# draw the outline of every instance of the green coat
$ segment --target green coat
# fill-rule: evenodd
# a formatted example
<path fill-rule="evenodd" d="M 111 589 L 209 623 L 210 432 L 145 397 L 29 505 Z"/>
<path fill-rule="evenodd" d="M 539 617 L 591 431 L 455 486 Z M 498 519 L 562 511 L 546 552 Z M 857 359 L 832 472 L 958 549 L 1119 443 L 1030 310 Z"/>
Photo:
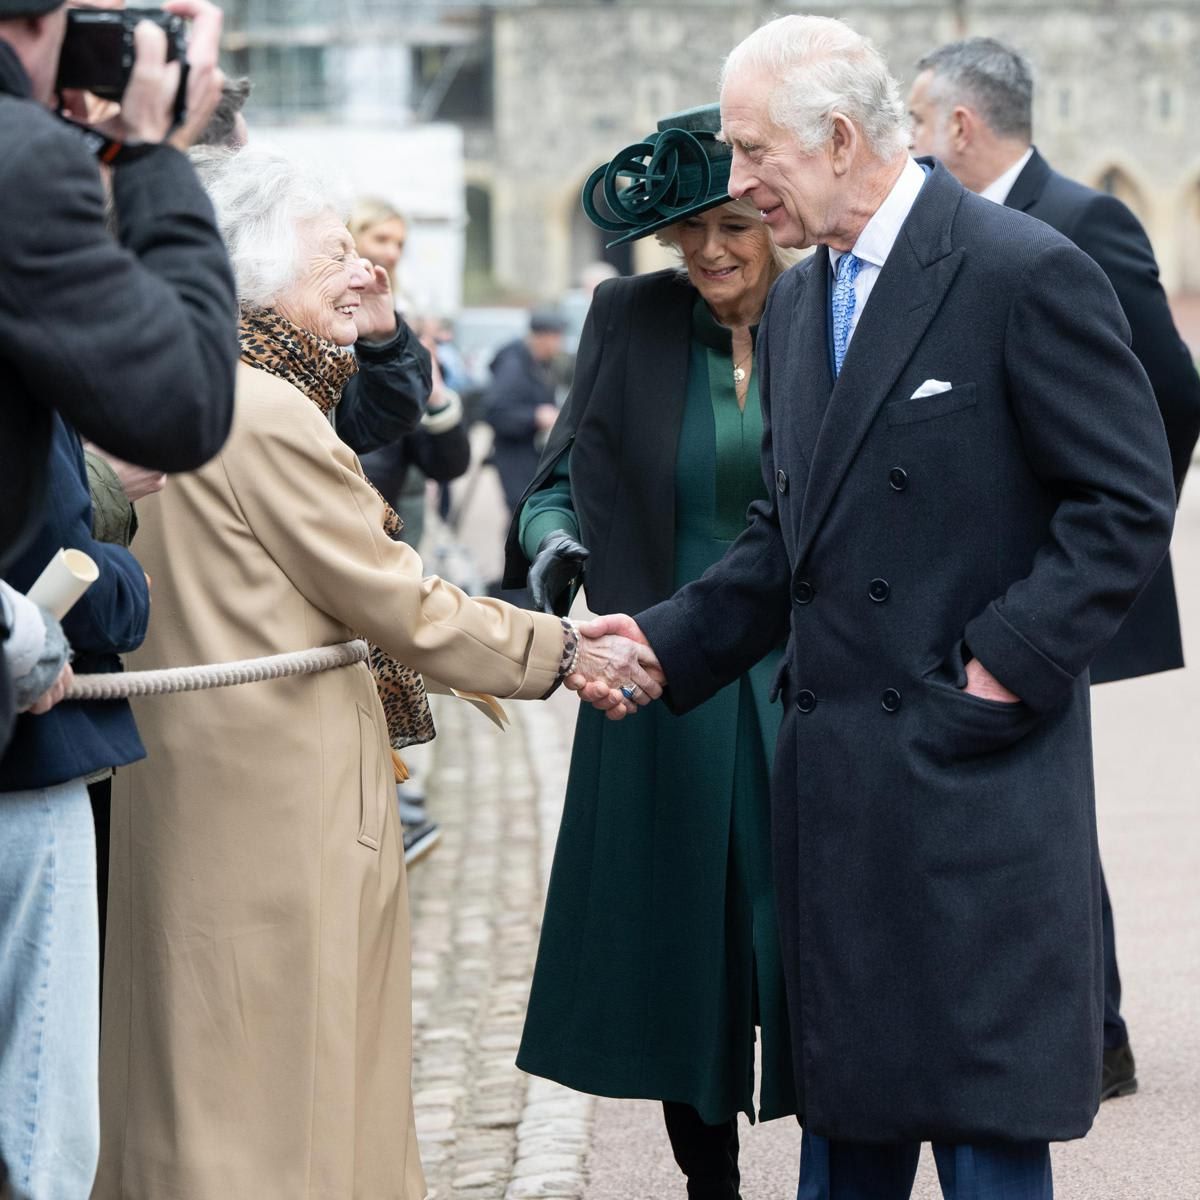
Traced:
<path fill-rule="evenodd" d="M 686 1102 L 713 1124 L 742 1111 L 754 1119 L 754 1025 L 762 1025 L 761 1118 L 795 1113 L 784 988 L 770 877 L 768 775 L 779 723 L 779 707 L 767 701 L 777 653 L 698 709 L 678 718 L 659 703 L 618 724 L 587 706 L 581 708 L 536 967 L 518 1066 L 585 1092 Z M 747 505 L 766 494 L 758 464 L 762 426 L 755 380 L 742 413 L 733 390 L 729 335 L 690 289 L 691 335 L 674 467 L 674 587 L 690 582 L 718 559 L 743 526 Z M 529 558 L 548 529 L 561 527 L 578 536 L 571 485 L 587 440 L 581 437 L 528 498 L 520 515 L 521 543 Z M 597 392 L 580 424 L 606 400 Z M 620 564 L 620 546 L 608 545 L 608 561 Z M 644 411 L 626 403 L 627 415 Z"/>

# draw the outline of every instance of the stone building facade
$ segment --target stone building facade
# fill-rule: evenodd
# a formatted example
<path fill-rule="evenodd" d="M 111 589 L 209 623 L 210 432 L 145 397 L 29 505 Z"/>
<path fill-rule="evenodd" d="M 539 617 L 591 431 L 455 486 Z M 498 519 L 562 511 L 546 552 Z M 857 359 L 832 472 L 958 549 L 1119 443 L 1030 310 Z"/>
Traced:
<path fill-rule="evenodd" d="M 1036 72 L 1035 131 L 1037 143 L 1056 168 L 1120 196 L 1141 216 L 1153 240 L 1168 291 L 1200 293 L 1200 5 L 1194 0 L 1078 0 L 1049 4 L 1042 0 L 858 0 L 841 6 L 810 0 L 802 5 L 722 0 L 572 0 L 495 11 L 491 17 L 494 124 L 467 165 L 468 181 L 490 192 L 492 271 L 501 285 L 532 298 L 551 297 L 574 282 L 580 265 L 598 256 L 602 237 L 579 212 L 579 189 L 593 167 L 655 127 L 657 116 L 715 99 L 717 73 L 725 52 L 758 24 L 783 11 L 809 11 L 840 17 L 877 41 L 906 89 L 918 57 L 940 43 L 969 35 L 993 35 L 1029 56 Z M 649 240 L 636 244 L 635 269 L 659 265 L 662 252 Z"/>
<path fill-rule="evenodd" d="M 226 67 L 255 78 L 251 121 L 370 126 L 383 130 L 429 121 L 454 122 L 464 132 L 467 303 L 496 298 L 531 302 L 553 298 L 576 282 L 580 267 L 600 256 L 603 236 L 582 217 L 578 192 L 591 169 L 652 129 L 658 116 L 715 99 L 718 69 L 725 53 L 750 30 L 780 11 L 813 11 L 841 17 L 877 41 L 906 88 L 918 57 L 941 42 L 976 33 L 996 36 L 1028 54 L 1037 75 L 1035 129 L 1038 145 L 1059 170 L 1121 196 L 1142 218 L 1153 240 L 1169 292 L 1200 294 L 1200 0 L 853 0 L 836 5 L 824 0 L 463 0 L 226 0 Z M 658 266 L 663 254 L 652 240 L 637 243 L 625 269 Z"/>

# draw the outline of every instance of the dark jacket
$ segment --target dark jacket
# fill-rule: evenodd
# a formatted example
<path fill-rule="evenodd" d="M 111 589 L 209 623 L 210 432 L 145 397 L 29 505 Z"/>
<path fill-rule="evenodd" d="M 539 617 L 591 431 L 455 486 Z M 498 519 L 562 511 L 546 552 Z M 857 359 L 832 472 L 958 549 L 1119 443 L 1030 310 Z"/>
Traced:
<path fill-rule="evenodd" d="M 486 394 L 486 419 L 495 432 L 493 455 L 510 511 L 515 509 L 529 482 L 537 471 L 541 448 L 534 414 L 538 406 L 555 403 L 554 383 L 550 371 L 535 360 L 524 340 L 520 338 L 499 350 L 491 364 L 492 378 Z"/>
<path fill-rule="evenodd" d="M 1068 237 L 1101 267 L 1115 290 L 1131 329 L 1131 346 L 1150 379 L 1170 449 L 1177 493 L 1182 489 L 1200 429 L 1200 377 L 1189 351 L 1177 332 L 1159 277 L 1158 268 L 1147 234 L 1133 213 L 1117 199 L 1057 174 L 1035 149 L 1006 198 L 1006 205 L 1038 218 Z M 1178 609 L 1170 557 L 1164 559 L 1111 642 L 1096 657 L 1090 670 L 1093 684 L 1183 667 L 1184 663 Z"/>
<path fill-rule="evenodd" d="M 364 472 L 384 497 L 395 507 L 410 467 L 416 467 L 424 476 L 437 482 L 449 482 L 463 475 L 470 463 L 470 445 L 466 429 L 459 423 L 440 433 L 420 428 L 390 445 L 360 456 Z"/>
<path fill-rule="evenodd" d="M 116 240 L 106 228 L 105 200 L 97 164 L 80 136 L 30 97 L 29 80 L 11 47 L 0 39 L 0 313 L 0 563 L 0 573 L 30 535 L 42 513 L 53 412 L 60 409 L 82 434 L 126 460 L 174 472 L 196 468 L 217 452 L 227 435 L 233 412 L 237 311 L 233 280 L 209 202 L 185 157 L 166 145 L 112 171 L 112 191 L 117 223 Z M 9 690 L 0 662 L 0 709 Z M 9 723 L 0 711 L 0 745 Z"/>
<path fill-rule="evenodd" d="M 1099 873 L 1094 808 L 1087 669 L 1167 550 L 1175 504 L 1168 449 L 1147 377 L 1128 347 L 1128 327 L 1102 271 L 1050 227 L 966 192 L 940 164 L 928 176 L 865 306 L 836 384 L 831 366 L 829 253 L 823 248 L 776 283 L 763 318 L 758 361 L 764 415 L 763 470 L 772 492 L 724 559 L 697 582 L 636 618 L 663 664 L 675 708 L 697 705 L 790 633 L 778 684 L 786 703 L 772 783 L 775 877 L 801 1110 L 806 1128 L 829 1137 L 868 1141 L 1064 1140 L 1085 1135 L 1099 1103 L 1102 998 Z M 964 657 L 972 654 L 1023 701 L 1009 706 L 962 692 Z M 929 380 L 950 381 L 950 390 L 917 396 Z"/>
<path fill-rule="evenodd" d="M 518 514 L 529 494 L 541 487 L 561 457 L 579 444 L 571 464 L 572 491 L 581 540 L 591 553 L 584 569 L 589 606 L 595 612 L 634 611 L 669 597 L 674 583 L 675 465 L 687 374 L 694 289 L 672 268 L 645 276 L 606 281 L 596 289 L 580 340 L 572 390 L 548 438 L 541 462 L 517 507 Z M 529 565 L 520 543 L 515 516 L 506 542 L 505 588 L 525 587 Z M 637 437 L 626 436 L 630 427 L 637 429 Z"/>
<path fill-rule="evenodd" d="M 360 456 L 393 443 L 417 429 L 432 388 L 431 356 L 404 320 L 398 316 L 396 335 L 382 343 L 358 342 L 354 348 L 360 369 L 347 384 L 335 410 L 334 423 L 338 436 Z"/>
<path fill-rule="evenodd" d="M 149 591 L 143 571 L 130 552 L 123 547 L 94 540 L 91 533 L 92 507 L 80 439 L 55 415 L 49 464 L 49 486 L 43 507 L 43 523 L 7 573 L 8 582 L 25 592 L 60 547 L 85 551 L 99 566 L 99 577 L 62 621 L 63 629 L 75 653 L 73 665 L 78 673 L 100 673 L 120 670 L 118 655 L 136 650 L 144 638 L 150 611 Z M 124 701 L 61 702 L 44 715 L 18 717 L 9 748 L 0 760 L 0 792 L 46 787 L 82 777 L 100 769 L 134 762 L 145 756 L 129 705 Z"/>

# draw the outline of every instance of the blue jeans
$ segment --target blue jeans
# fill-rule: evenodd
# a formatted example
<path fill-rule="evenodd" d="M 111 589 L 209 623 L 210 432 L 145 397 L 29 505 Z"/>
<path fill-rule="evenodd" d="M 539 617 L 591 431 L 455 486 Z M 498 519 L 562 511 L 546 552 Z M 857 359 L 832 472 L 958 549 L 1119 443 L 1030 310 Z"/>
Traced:
<path fill-rule="evenodd" d="M 0 1056 L 0 1148 L 16 1195 L 34 1200 L 88 1200 L 97 1163 L 99 1137 L 98 1072 L 99 1007 L 95 837 L 87 791 L 82 779 L 45 789 L 0 793 Z"/>
<path fill-rule="evenodd" d="M 918 1166 L 920 1143 L 881 1145 L 835 1141 L 805 1132 L 802 1139 L 798 1200 L 908 1200 Z M 1047 1142 L 979 1145 L 963 1144 L 933 1144 L 933 1151 L 944 1200 L 1053 1200 L 1049 1147 Z"/>

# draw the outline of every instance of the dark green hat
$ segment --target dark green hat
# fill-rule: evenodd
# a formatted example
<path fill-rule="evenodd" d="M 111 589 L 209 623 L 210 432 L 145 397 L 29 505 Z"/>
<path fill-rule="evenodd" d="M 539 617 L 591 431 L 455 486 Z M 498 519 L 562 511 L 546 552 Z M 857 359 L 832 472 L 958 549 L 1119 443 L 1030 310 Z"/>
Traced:
<path fill-rule="evenodd" d="M 692 215 L 729 202 L 728 185 L 732 156 L 731 147 L 715 138 L 720 128 L 720 105 L 712 104 L 693 108 L 660 120 L 656 132 L 625 148 L 591 174 L 583 187 L 582 202 L 587 217 L 604 231 L 621 234 L 607 245 L 611 246 L 640 238 Z M 597 207 L 596 188 L 602 189 L 603 208 Z"/>

